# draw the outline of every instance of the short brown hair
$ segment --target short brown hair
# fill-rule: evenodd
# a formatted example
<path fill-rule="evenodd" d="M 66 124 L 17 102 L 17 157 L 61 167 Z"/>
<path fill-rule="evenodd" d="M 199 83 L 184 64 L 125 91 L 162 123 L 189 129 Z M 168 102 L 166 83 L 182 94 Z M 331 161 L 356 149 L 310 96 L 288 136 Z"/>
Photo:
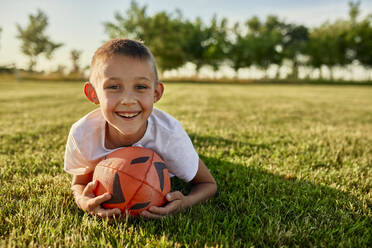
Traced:
<path fill-rule="evenodd" d="M 113 39 L 108 41 L 98 48 L 93 56 L 91 64 L 90 80 L 92 83 L 92 79 L 93 72 L 97 63 L 101 60 L 105 61 L 115 55 L 121 55 L 142 60 L 149 60 L 152 62 L 154 70 L 155 83 L 159 82 L 158 81 L 158 75 L 155 60 L 151 52 L 143 43 L 144 42 L 123 38 L 119 38 L 117 39 Z"/>

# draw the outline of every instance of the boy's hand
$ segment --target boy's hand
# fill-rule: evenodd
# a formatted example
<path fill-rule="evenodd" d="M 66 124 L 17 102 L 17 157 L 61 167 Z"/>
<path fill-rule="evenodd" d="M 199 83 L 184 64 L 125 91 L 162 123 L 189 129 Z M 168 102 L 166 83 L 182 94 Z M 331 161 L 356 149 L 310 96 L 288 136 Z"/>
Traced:
<path fill-rule="evenodd" d="M 110 199 L 112 196 L 108 193 L 102 194 L 104 195 L 96 196 L 93 192 L 93 191 L 97 185 L 97 181 L 93 181 L 93 182 L 88 183 L 84 189 L 83 193 L 81 195 L 78 199 L 78 204 L 82 210 L 89 212 L 92 215 L 94 215 L 98 216 L 102 218 L 106 218 L 119 217 L 121 213 L 121 210 L 117 208 L 113 209 L 106 209 L 102 208 L 100 204 L 101 204 Z"/>
<path fill-rule="evenodd" d="M 161 207 L 152 206 L 147 210 L 143 211 L 140 215 L 147 218 L 160 219 L 168 215 L 174 214 L 179 212 L 179 211 L 183 209 L 185 198 L 185 197 L 181 192 L 177 191 L 169 193 L 165 196 L 168 202 L 165 206 Z"/>

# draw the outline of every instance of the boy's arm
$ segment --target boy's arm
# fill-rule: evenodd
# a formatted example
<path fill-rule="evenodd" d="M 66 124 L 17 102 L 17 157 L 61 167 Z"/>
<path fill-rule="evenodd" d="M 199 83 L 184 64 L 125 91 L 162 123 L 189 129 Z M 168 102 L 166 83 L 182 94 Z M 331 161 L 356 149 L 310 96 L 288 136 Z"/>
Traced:
<path fill-rule="evenodd" d="M 167 215 L 176 213 L 183 209 L 204 201 L 213 196 L 214 196 L 217 190 L 217 185 L 215 180 L 203 162 L 199 158 L 198 170 L 194 178 L 191 182 L 192 186 L 191 192 L 185 196 L 181 192 L 177 191 L 173 192 L 167 194 L 166 198 L 168 201 L 167 205 L 163 207 L 157 207 L 153 206 L 148 209 L 148 211 L 143 211 L 141 214 L 142 216 L 150 218 L 161 218 Z"/>
<path fill-rule="evenodd" d="M 114 208 L 116 209 L 106 209 L 102 208 L 100 204 L 110 199 L 111 195 L 107 193 L 96 197 L 93 191 L 97 185 L 97 181 L 92 181 L 93 173 L 91 173 L 84 175 L 74 175 L 72 181 L 72 185 L 71 187 L 75 201 L 79 208 L 90 213 L 92 215 L 96 215 L 100 217 L 107 218 L 114 216 L 119 216 L 121 212 L 120 209 Z"/>

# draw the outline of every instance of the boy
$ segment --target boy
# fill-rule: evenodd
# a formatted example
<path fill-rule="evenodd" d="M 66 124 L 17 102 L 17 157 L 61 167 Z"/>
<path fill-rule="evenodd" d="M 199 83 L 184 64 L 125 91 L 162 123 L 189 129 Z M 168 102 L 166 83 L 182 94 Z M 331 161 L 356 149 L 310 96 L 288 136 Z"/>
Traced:
<path fill-rule="evenodd" d="M 85 95 L 92 103 L 99 104 L 99 108 L 88 114 L 74 124 L 70 131 L 66 146 L 64 170 L 73 175 L 72 184 L 72 190 L 77 206 L 91 214 L 106 218 L 120 215 L 120 209 L 103 209 L 100 204 L 110 199 L 111 195 L 107 193 L 96 197 L 93 192 L 98 183 L 92 180 L 94 169 L 97 163 L 106 155 L 121 147 L 130 146 L 140 146 L 154 150 L 162 157 L 166 164 L 170 173 L 192 184 L 191 192 L 186 196 L 178 191 L 167 194 L 167 204 L 161 208 L 153 206 L 142 212 L 142 216 L 149 218 L 161 218 L 167 215 L 172 214 L 212 197 L 216 193 L 217 187 L 215 181 L 204 164 L 199 158 L 188 136 L 179 122 L 163 111 L 153 108 L 153 104 L 161 99 L 164 89 L 163 83 L 159 82 L 155 62 L 151 52 L 142 43 L 127 39 L 115 39 L 107 42 L 96 51 L 92 59 L 90 79 L 84 86 Z"/>

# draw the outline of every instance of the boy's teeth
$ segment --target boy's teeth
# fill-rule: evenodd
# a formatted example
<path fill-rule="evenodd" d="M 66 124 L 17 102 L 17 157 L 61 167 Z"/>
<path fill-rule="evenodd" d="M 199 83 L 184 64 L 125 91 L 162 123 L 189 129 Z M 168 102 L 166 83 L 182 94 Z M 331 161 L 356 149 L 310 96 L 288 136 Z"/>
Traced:
<path fill-rule="evenodd" d="M 123 114 L 118 114 L 123 117 L 130 118 L 135 116 L 139 113 L 127 113 Z"/>

